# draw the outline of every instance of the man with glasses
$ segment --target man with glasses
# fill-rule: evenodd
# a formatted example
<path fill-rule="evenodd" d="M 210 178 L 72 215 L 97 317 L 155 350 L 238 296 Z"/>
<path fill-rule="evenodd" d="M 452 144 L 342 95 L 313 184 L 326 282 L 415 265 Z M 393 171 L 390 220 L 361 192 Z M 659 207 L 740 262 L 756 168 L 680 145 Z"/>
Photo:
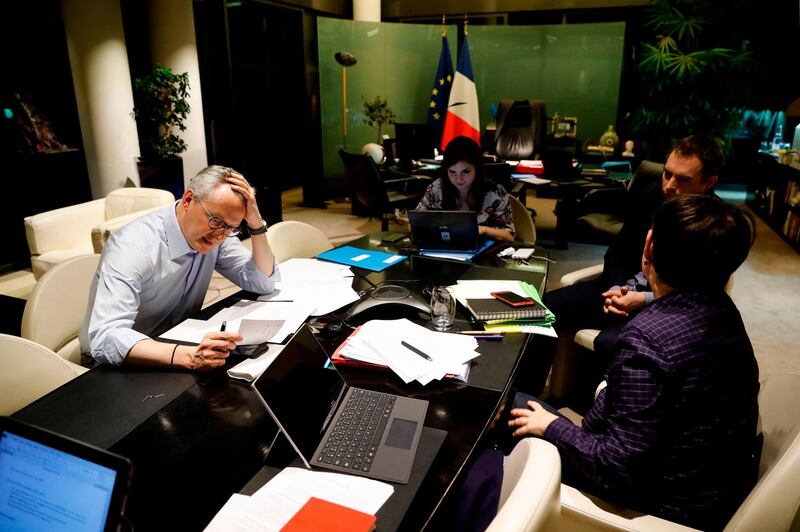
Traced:
<path fill-rule="evenodd" d="M 198 346 L 186 346 L 156 341 L 149 336 L 164 331 L 200 310 L 214 269 L 245 290 L 263 294 L 271 292 L 278 278 L 278 267 L 266 238 L 266 224 L 259 212 L 253 188 L 244 177 L 232 169 L 215 165 L 202 170 L 190 181 L 187 191 L 175 205 L 148 213 L 115 232 L 106 244 L 90 291 L 89 306 L 80 331 L 81 351 L 98 361 L 115 365 L 126 364 L 169 366 L 203 371 L 224 365 L 227 356 L 241 338 L 238 333 L 222 331 L 207 333 Z M 252 253 L 236 238 L 243 223 L 247 223 L 253 249 Z"/>

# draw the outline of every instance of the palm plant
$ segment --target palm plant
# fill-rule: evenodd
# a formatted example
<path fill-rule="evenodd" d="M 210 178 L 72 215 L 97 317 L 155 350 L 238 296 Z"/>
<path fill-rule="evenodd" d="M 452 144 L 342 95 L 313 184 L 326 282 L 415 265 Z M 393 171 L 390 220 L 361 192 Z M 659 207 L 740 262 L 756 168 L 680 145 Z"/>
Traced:
<path fill-rule="evenodd" d="M 133 113 L 139 127 L 140 141 L 142 156 L 150 158 L 163 158 L 177 155 L 185 151 L 187 147 L 184 141 L 174 133 L 176 128 L 180 131 L 187 130 L 184 122 L 190 110 L 188 99 L 189 84 L 188 73 L 176 74 L 170 68 L 157 64 L 148 75 L 135 78 L 133 83 L 135 102 Z"/>
<path fill-rule="evenodd" d="M 746 75 L 752 75 L 753 58 L 748 43 L 731 30 L 730 18 L 736 16 L 730 9 L 725 12 L 713 8 L 711 0 L 655 0 L 648 9 L 644 25 L 645 29 L 652 32 L 652 37 L 641 45 L 640 58 L 637 65 L 639 100 L 630 115 L 629 127 L 636 135 L 649 141 L 651 149 L 664 154 L 671 140 L 693 133 L 703 133 L 726 138 L 740 120 L 740 108 L 749 101 L 748 84 L 741 82 Z M 727 6 L 735 10 L 735 1 Z"/>

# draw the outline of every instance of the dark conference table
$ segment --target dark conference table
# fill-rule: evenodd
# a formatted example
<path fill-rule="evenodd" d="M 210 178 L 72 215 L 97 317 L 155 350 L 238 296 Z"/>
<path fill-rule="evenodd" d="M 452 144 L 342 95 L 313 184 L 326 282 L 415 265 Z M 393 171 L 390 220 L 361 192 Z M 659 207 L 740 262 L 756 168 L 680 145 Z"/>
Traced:
<path fill-rule="evenodd" d="M 134 461 L 134 473 L 125 514 L 137 530 L 179 529 L 200 531 L 234 492 L 247 491 L 296 459 L 276 435 L 277 428 L 246 382 L 228 378 L 223 369 L 206 374 L 131 367 L 113 367 L 100 365 L 16 413 L 13 417 L 121 454 Z M 509 334 L 501 341 L 479 341 L 480 356 L 473 361 L 468 383 L 437 380 L 423 387 L 417 383 L 404 384 L 394 373 L 351 368 L 340 369 L 349 385 L 429 400 L 425 426 L 447 432 L 426 474 L 420 475 L 416 485 L 395 486 L 395 493 L 378 513 L 378 530 L 436 530 L 443 513 L 439 510 L 506 397 L 523 353 L 530 352 L 536 337 L 525 334 Z M 493 256 L 478 258 L 474 264 L 412 256 L 379 274 L 355 268 L 354 289 L 361 290 L 389 279 L 424 280 L 438 284 L 452 284 L 458 279 L 521 279 L 543 287 L 548 263 L 533 262 L 529 271 L 511 269 L 508 264 L 496 264 Z M 350 332 L 345 328 L 338 332 L 321 333 L 317 338 L 330 354 Z M 200 312 L 197 317 L 206 318 L 241 298 L 255 298 L 255 294 L 240 292 Z M 386 249 L 374 235 L 349 243 L 355 246 Z M 459 305 L 454 330 L 473 329 Z M 225 370 L 243 358 L 232 356 Z"/>

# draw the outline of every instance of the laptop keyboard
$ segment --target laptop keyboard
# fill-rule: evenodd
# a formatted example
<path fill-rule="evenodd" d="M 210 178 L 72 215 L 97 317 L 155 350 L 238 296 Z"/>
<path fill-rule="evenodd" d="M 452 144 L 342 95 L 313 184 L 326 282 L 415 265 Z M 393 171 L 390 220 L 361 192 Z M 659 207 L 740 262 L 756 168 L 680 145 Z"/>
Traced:
<path fill-rule="evenodd" d="M 358 389 L 354 389 L 349 398 L 318 456 L 317 462 L 365 472 L 369 472 L 396 400 L 394 395 Z"/>

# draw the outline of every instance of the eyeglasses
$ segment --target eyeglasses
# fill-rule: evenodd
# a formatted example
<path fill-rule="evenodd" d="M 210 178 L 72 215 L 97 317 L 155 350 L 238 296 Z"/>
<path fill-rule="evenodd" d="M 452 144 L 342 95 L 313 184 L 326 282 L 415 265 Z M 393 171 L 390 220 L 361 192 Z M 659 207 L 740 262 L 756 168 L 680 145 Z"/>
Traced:
<path fill-rule="evenodd" d="M 228 225 L 225 221 L 218 217 L 211 214 L 207 209 L 199 198 L 195 198 L 203 209 L 208 218 L 209 227 L 216 232 L 224 230 L 227 236 L 236 236 L 241 232 L 241 228 L 238 226 L 234 226 Z"/>

